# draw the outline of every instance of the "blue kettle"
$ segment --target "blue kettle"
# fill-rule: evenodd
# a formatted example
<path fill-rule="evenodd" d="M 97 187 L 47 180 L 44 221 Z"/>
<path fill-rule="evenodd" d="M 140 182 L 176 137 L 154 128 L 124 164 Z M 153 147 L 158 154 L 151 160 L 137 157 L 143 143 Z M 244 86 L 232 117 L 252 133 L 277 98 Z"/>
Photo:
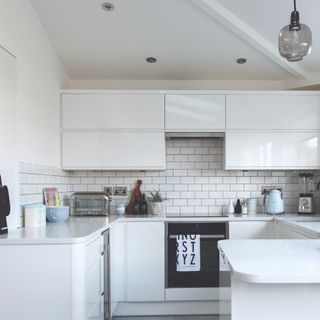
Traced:
<path fill-rule="evenodd" d="M 271 191 L 270 192 L 266 199 L 266 208 L 267 214 L 283 214 L 284 212 L 284 205 L 280 190 L 275 189 Z"/>

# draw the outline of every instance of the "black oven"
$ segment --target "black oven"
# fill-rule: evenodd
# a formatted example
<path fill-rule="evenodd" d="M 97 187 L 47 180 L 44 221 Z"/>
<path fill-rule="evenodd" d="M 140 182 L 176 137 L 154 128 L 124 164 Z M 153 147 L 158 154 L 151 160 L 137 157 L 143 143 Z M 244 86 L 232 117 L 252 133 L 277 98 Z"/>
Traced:
<path fill-rule="evenodd" d="M 166 224 L 166 288 L 190 288 L 219 287 L 219 252 L 217 246 L 217 242 L 227 238 L 227 222 L 189 222 L 182 223 L 178 222 L 170 222 Z M 178 271 L 177 267 L 179 251 L 177 241 L 177 237 L 189 236 L 192 235 L 199 235 L 200 247 L 198 253 L 200 256 L 200 265 L 199 270 L 195 271 L 185 272 Z"/>

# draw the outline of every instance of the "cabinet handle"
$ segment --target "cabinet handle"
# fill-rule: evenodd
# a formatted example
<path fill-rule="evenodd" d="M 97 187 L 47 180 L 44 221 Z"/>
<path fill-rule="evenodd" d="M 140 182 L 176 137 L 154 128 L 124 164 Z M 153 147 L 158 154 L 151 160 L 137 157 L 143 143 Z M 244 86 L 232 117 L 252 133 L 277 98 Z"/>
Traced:
<path fill-rule="evenodd" d="M 226 237 L 226 236 L 221 234 L 220 236 L 220 234 L 216 235 L 201 235 L 200 233 L 200 240 L 203 239 L 225 239 Z M 169 239 L 176 239 L 177 237 L 177 235 L 169 235 Z"/>
<path fill-rule="evenodd" d="M 104 251 L 102 251 L 101 254 L 102 257 L 104 255 Z"/>
<path fill-rule="evenodd" d="M 104 296 L 105 293 L 103 292 L 102 291 L 101 296 Z"/>

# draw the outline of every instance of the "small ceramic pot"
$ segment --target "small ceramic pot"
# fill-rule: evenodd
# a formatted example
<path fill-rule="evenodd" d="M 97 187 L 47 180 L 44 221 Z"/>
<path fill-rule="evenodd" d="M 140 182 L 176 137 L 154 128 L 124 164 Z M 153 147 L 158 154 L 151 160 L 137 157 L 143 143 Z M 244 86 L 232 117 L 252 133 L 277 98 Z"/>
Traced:
<path fill-rule="evenodd" d="M 164 212 L 164 208 L 162 203 L 160 202 L 151 202 L 152 213 L 156 215 L 162 214 Z"/>

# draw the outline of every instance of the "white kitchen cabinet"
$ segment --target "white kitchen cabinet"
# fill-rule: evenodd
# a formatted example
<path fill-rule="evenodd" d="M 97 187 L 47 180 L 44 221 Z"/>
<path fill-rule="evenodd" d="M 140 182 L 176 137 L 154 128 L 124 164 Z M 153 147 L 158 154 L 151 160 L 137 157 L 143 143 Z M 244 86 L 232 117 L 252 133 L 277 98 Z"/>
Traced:
<path fill-rule="evenodd" d="M 313 238 L 306 232 L 301 231 L 303 230 L 298 230 L 297 226 L 296 228 L 281 222 L 276 221 L 274 224 L 275 232 L 275 238 L 278 239 L 308 239 Z"/>
<path fill-rule="evenodd" d="M 62 128 L 65 130 L 151 130 L 164 130 L 164 95 L 160 94 L 98 93 L 84 93 L 66 93 L 62 94 Z"/>
<path fill-rule="evenodd" d="M 0 245 L 1 260 L 0 285 L 0 306 L 1 314 L 0 318 L 4 320 L 19 320 L 24 319 L 41 320 L 45 319 L 52 320 L 70 320 L 71 311 L 70 296 L 71 291 L 70 274 L 71 267 L 70 260 L 70 245 Z"/>
<path fill-rule="evenodd" d="M 126 297 L 128 302 L 164 301 L 165 283 L 165 266 L 164 258 L 165 254 L 164 249 L 165 245 L 164 230 L 164 222 L 127 222 L 126 255 L 126 264 L 127 268 L 126 273 Z"/>
<path fill-rule="evenodd" d="M 65 244 L 13 244 L 0 246 L 0 255 L 7 258 L 1 260 L 0 285 L 0 301 L 1 319 L 19 320 L 24 319 L 41 320 L 45 319 L 52 320 L 103 320 L 103 257 L 101 253 L 103 249 L 103 237 L 101 236 L 87 243 Z"/>
<path fill-rule="evenodd" d="M 126 229 L 127 223 L 119 222 L 111 226 L 110 233 L 110 275 L 111 309 L 111 314 L 114 314 L 118 303 L 126 300 L 126 281 L 125 277 L 126 273 Z"/>
<path fill-rule="evenodd" d="M 225 146 L 225 168 L 228 169 L 312 169 L 318 169 L 320 165 L 320 148 L 319 144 L 320 138 L 320 132 L 265 132 L 261 131 L 253 132 L 234 131 L 226 133 Z"/>
<path fill-rule="evenodd" d="M 87 169 L 96 170 L 100 169 L 111 170 L 164 170 L 166 166 L 165 147 L 165 137 L 164 132 L 109 132 L 105 131 L 75 132 L 63 132 L 62 142 L 63 146 L 62 155 L 62 165 L 65 170 L 76 170 Z"/>
<path fill-rule="evenodd" d="M 217 132 L 225 130 L 225 94 L 185 94 L 173 95 L 169 94 L 165 96 L 165 117 L 166 121 L 165 130 L 169 132 Z"/>
<path fill-rule="evenodd" d="M 226 129 L 229 130 L 315 130 L 320 130 L 320 94 L 287 93 L 267 93 L 233 94 L 226 94 Z"/>
<path fill-rule="evenodd" d="M 232 239 L 274 239 L 274 225 L 273 221 L 229 221 L 229 238 Z"/>

